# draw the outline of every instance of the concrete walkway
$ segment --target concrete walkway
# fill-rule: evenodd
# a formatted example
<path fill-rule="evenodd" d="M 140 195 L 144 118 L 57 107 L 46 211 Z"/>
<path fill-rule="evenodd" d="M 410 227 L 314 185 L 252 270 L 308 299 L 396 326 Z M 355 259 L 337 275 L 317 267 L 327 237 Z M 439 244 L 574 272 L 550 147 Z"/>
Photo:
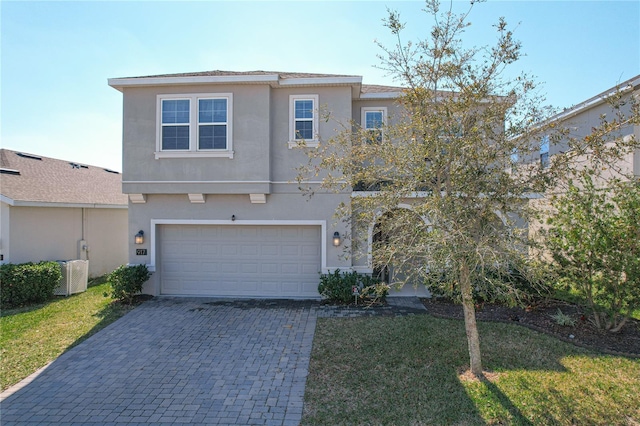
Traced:
<path fill-rule="evenodd" d="M 30 383 L 4 399 L 0 404 L 2 425 L 49 424 L 85 425 L 90 424 L 151 424 L 174 423 L 248 425 L 298 425 L 302 415 L 304 390 L 317 314 L 315 302 L 298 302 L 242 305 L 205 299 L 160 299 L 149 301 L 61 356 Z"/>

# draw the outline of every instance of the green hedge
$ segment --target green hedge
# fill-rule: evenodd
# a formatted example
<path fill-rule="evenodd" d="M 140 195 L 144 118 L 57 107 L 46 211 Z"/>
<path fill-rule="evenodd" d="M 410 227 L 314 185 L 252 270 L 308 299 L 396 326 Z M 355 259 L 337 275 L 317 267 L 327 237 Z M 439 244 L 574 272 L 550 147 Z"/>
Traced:
<path fill-rule="evenodd" d="M 348 304 L 355 301 L 355 297 L 353 293 L 353 288 L 356 287 L 359 293 L 359 298 L 374 298 L 377 300 L 383 300 L 387 296 L 389 287 L 386 285 L 381 285 L 380 281 L 368 275 L 358 273 L 354 271 L 350 272 L 341 272 L 339 268 L 331 273 L 320 275 L 320 282 L 318 287 L 318 291 L 323 298 L 339 303 Z"/>
<path fill-rule="evenodd" d="M 50 261 L 44 261 L 39 263 L 7 264 L 0 265 L 0 307 L 7 308 L 43 302 L 53 297 L 54 290 L 59 284 L 62 277 L 60 265 L 56 262 Z"/>
<path fill-rule="evenodd" d="M 150 278 L 151 274 L 145 264 L 141 264 L 139 265 L 129 265 L 131 266 L 122 265 L 111 273 L 108 278 L 112 288 L 112 298 L 113 298 L 122 302 L 132 303 L 134 296 L 141 293 L 144 283 Z"/>

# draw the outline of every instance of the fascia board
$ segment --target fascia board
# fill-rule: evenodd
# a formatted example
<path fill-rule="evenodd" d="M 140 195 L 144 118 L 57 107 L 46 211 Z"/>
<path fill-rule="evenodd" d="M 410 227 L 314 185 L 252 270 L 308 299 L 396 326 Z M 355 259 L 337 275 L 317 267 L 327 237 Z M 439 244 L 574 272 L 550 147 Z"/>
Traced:
<path fill-rule="evenodd" d="M 277 83 L 279 78 L 277 74 L 268 74 L 266 75 L 238 75 L 216 76 L 194 76 L 172 77 L 127 78 L 118 78 L 108 79 L 109 86 L 121 91 L 122 88 L 129 87 L 149 86 L 172 85 L 201 84 L 244 83 Z"/>
<path fill-rule="evenodd" d="M 382 92 L 378 93 L 365 93 L 360 95 L 360 99 L 366 100 L 369 99 L 394 99 L 399 98 L 402 96 L 402 92 Z"/>
<path fill-rule="evenodd" d="M 0 194 L 0 202 L 13 206 L 15 205 L 15 201 L 12 199 L 4 195 Z"/>
<path fill-rule="evenodd" d="M 66 208 L 93 208 L 116 209 L 127 209 L 129 205 L 125 204 L 106 204 L 84 203 L 62 203 L 46 202 L 30 201 L 12 200 L 2 196 L 1 201 L 6 203 L 12 206 L 19 207 L 43 207 Z M 5 201 L 5 199 L 10 200 L 11 203 Z"/>
<path fill-rule="evenodd" d="M 568 108 L 545 121 L 544 123 L 548 123 L 558 121 L 562 121 L 572 117 L 584 111 L 597 106 L 606 102 L 608 98 L 617 93 L 625 93 L 636 89 L 640 83 L 640 77 L 635 78 L 621 84 L 621 85 L 605 91 L 572 107 Z"/>

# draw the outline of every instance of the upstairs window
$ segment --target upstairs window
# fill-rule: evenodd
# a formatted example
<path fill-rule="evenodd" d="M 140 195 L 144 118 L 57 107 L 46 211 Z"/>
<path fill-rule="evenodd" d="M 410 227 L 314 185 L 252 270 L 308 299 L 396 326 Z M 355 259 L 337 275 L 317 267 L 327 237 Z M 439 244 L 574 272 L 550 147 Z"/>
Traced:
<path fill-rule="evenodd" d="M 198 106 L 198 150 L 215 149 L 227 150 L 227 129 L 228 125 L 227 118 L 227 98 L 214 98 L 210 99 L 199 99 Z"/>
<path fill-rule="evenodd" d="M 540 163 L 542 168 L 545 168 L 549 166 L 549 136 L 544 136 L 541 141 L 540 150 Z"/>
<path fill-rule="evenodd" d="M 290 95 L 290 123 L 289 148 L 296 146 L 297 142 L 304 141 L 307 146 L 317 146 L 318 138 L 318 95 Z"/>
<path fill-rule="evenodd" d="M 233 158 L 232 143 L 232 94 L 190 94 L 186 95 L 158 95 L 158 128 L 156 158 L 201 156 L 210 157 L 224 157 Z"/>
<path fill-rule="evenodd" d="M 362 126 L 368 135 L 366 140 L 369 142 L 381 142 L 383 138 L 383 127 L 386 121 L 387 109 L 383 107 L 366 107 L 362 109 L 362 115 L 361 120 Z"/>
<path fill-rule="evenodd" d="M 190 99 L 166 99 L 162 101 L 162 129 L 161 127 L 162 150 L 189 150 L 189 145 Z"/>

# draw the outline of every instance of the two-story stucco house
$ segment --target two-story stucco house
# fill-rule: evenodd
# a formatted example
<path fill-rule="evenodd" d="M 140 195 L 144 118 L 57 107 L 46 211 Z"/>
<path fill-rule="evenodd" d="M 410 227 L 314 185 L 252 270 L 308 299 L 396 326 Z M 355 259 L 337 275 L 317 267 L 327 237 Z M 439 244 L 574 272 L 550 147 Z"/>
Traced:
<path fill-rule="evenodd" d="M 309 199 L 302 194 L 296 181 L 296 167 L 308 160 L 305 151 L 336 134 L 336 122 L 323 120 L 322 111 L 326 110 L 339 119 L 375 126 L 386 119 L 400 93 L 396 87 L 364 85 L 360 76 L 267 72 L 235 72 L 214 71 L 208 72 L 109 79 L 109 85 L 123 93 L 123 192 L 129 196 L 129 263 L 134 264 L 146 263 L 154 274 L 143 290 L 149 294 L 250 297 L 318 297 L 319 273 L 337 269 L 371 272 L 366 260 L 344 255 L 346 229 L 333 218 L 339 203 L 349 203 L 351 193 L 317 193 Z M 135 243 L 134 234 L 141 236 L 142 243 Z M 301 148 L 297 142 L 305 140 L 306 148 Z"/>
<path fill-rule="evenodd" d="M 632 114 L 632 105 L 640 103 L 640 74 L 627 80 L 549 118 L 547 123 L 555 123 L 556 127 L 566 129 L 568 137 L 579 140 L 591 134 L 594 128 L 601 126 L 603 120 L 610 122 L 618 119 L 617 114 L 621 114 L 628 119 Z M 544 165 L 552 160 L 553 156 L 569 149 L 565 138 L 555 142 L 550 142 L 548 138 L 542 141 L 540 152 L 540 162 Z M 619 139 L 627 140 L 633 136 L 640 141 L 640 126 L 631 122 L 626 122 L 614 128 L 609 136 L 610 143 L 614 143 Z M 640 149 L 626 155 L 619 165 L 621 172 L 627 175 L 640 176 Z M 576 164 L 580 163 L 583 159 L 577 159 Z M 612 101 L 618 95 L 618 100 Z M 611 106 L 614 101 L 615 107 Z"/>

